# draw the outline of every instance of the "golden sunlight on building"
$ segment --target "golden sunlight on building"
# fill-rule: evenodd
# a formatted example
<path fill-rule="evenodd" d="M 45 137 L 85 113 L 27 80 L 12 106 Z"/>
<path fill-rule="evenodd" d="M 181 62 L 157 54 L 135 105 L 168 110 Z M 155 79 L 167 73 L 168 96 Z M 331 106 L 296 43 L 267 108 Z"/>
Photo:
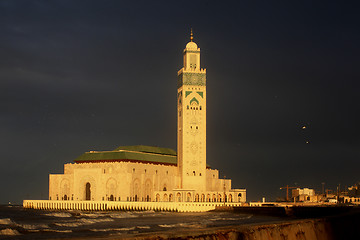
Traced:
<path fill-rule="evenodd" d="M 178 71 L 177 112 L 177 153 L 172 149 L 138 145 L 119 147 L 111 151 L 91 151 L 83 154 L 70 163 L 64 165 L 64 174 L 49 174 L 49 200 L 43 201 L 24 200 L 24 207 L 44 209 L 70 209 L 103 210 L 113 209 L 140 210 L 205 211 L 213 209 L 217 206 L 239 206 L 246 201 L 246 189 L 232 189 L 230 179 L 219 179 L 219 171 L 211 168 L 206 163 L 206 70 L 200 68 L 200 49 L 194 41 L 191 32 L 191 39 L 184 50 L 183 55 L 183 67 Z"/>

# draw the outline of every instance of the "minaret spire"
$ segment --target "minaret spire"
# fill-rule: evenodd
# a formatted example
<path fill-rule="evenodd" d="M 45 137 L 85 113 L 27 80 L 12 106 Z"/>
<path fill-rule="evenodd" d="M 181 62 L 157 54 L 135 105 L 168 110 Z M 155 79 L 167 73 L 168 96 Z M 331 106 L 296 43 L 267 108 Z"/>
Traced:
<path fill-rule="evenodd" d="M 190 41 L 193 42 L 193 32 L 191 27 Z"/>

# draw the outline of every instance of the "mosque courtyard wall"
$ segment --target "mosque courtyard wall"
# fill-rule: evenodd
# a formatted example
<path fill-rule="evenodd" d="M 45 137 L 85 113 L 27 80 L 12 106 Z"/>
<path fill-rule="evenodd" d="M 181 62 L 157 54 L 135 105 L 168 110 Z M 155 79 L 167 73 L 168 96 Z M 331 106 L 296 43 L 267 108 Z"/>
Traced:
<path fill-rule="evenodd" d="M 104 201 L 157 202 L 221 202 L 225 200 L 229 202 L 246 202 L 246 190 L 241 190 L 231 189 L 231 179 L 218 179 L 219 173 L 217 169 L 206 169 L 206 191 L 199 191 L 182 189 L 180 178 L 177 166 L 170 166 L 154 164 L 148 164 L 128 162 L 102 162 L 98 163 L 64 164 L 64 174 L 49 174 L 49 200 L 60 201 Z"/>

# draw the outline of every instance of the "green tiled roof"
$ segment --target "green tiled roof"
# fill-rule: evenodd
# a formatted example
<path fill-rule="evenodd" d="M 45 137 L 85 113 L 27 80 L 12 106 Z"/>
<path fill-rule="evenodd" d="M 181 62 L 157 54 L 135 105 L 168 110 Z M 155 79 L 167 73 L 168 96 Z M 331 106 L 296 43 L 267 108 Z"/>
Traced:
<path fill-rule="evenodd" d="M 82 162 L 101 161 L 125 161 L 129 160 L 131 161 L 155 163 L 164 164 L 177 165 L 177 161 L 176 152 L 171 149 L 155 147 L 145 146 L 138 145 L 140 146 L 129 146 L 119 147 L 112 151 L 93 151 L 87 152 L 78 157 L 74 161 L 78 163 Z"/>
<path fill-rule="evenodd" d="M 89 162 L 115 161 L 128 161 L 137 162 L 150 163 L 170 165 L 177 165 L 177 154 L 173 149 L 156 147 L 140 145 L 134 146 L 123 146 L 119 147 L 112 151 L 94 151 L 86 152 L 74 160 L 76 163 Z M 211 166 L 206 165 L 207 169 Z"/>
<path fill-rule="evenodd" d="M 151 153 L 166 155 L 171 155 L 176 156 L 177 154 L 175 150 L 168 148 L 155 147 L 151 146 L 140 145 L 137 145 L 133 146 L 121 146 L 115 149 L 114 151 L 124 150 L 140 152 Z"/>

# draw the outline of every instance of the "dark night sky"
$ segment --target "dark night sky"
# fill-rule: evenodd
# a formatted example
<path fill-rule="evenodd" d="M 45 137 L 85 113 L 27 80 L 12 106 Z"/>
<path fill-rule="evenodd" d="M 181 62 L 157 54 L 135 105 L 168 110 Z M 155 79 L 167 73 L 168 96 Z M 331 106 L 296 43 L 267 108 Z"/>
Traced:
<path fill-rule="evenodd" d="M 360 26 L 359 6 L 337 1 L 244 1 L 213 3 L 206 1 L 37 1 L 0 0 L 0 143 L 1 149 L 0 190 L 0 203 L 14 202 L 21 203 L 22 199 L 47 199 L 48 173 L 62 173 L 64 165 L 88 150 L 111 150 L 118 146 L 140 144 L 176 148 L 176 108 L 177 72 L 182 66 L 182 52 L 189 39 L 190 26 L 194 31 L 195 41 L 202 50 L 202 67 L 207 68 L 207 157 L 207 162 L 214 168 L 219 169 L 221 175 L 233 179 L 233 188 L 247 188 L 249 200 L 258 200 L 265 195 L 269 200 L 286 194 L 278 188 L 287 184 L 321 190 L 321 183 L 325 181 L 325 187 L 335 189 L 339 183 L 343 187 L 359 182 L 360 152 L 360 106 Z"/>

